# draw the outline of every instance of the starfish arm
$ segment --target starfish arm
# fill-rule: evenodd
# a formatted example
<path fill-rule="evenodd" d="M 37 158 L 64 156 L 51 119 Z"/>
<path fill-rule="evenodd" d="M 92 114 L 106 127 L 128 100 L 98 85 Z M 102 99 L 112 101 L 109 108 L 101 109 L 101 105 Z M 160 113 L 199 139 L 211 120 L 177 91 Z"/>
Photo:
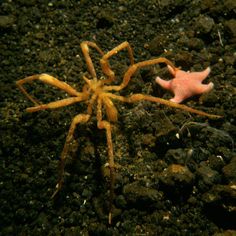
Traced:
<path fill-rule="evenodd" d="M 181 103 L 184 99 L 182 96 L 176 95 L 171 99 L 169 100 L 176 103 Z"/>
<path fill-rule="evenodd" d="M 189 89 L 185 87 L 179 87 L 176 89 L 175 87 L 174 92 L 173 90 L 175 96 L 171 99 L 169 100 L 176 103 L 180 103 L 186 99 L 195 95 L 199 94 L 206 93 L 213 89 L 214 85 L 212 82 L 208 84 L 199 84 L 196 86 L 192 87 L 192 89 Z"/>
<path fill-rule="evenodd" d="M 167 81 L 160 78 L 161 77 L 156 77 L 155 82 L 156 80 L 156 84 L 157 82 L 161 87 L 165 89 L 170 90 L 171 86 L 171 81 Z"/>
<path fill-rule="evenodd" d="M 175 78 L 176 74 L 176 72 L 179 70 L 176 68 L 174 68 L 168 65 L 167 66 L 169 71 Z"/>
<path fill-rule="evenodd" d="M 215 85 L 211 82 L 208 84 L 202 84 L 195 90 L 196 94 L 199 94 L 206 93 L 212 90 L 214 86 Z"/>
<path fill-rule="evenodd" d="M 189 79 L 196 80 L 200 81 L 201 82 L 208 76 L 211 70 L 210 71 L 210 67 L 207 67 L 204 71 L 198 72 L 190 72 L 188 76 L 189 76 Z"/>

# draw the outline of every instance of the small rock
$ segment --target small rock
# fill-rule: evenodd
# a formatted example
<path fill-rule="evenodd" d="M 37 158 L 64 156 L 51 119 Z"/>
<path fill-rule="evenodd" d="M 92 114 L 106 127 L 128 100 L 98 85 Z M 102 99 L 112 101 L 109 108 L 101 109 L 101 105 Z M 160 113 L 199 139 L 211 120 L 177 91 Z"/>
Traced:
<path fill-rule="evenodd" d="M 142 142 L 145 146 L 154 147 L 155 145 L 156 137 L 154 136 L 150 133 L 148 134 L 144 134 L 142 137 Z"/>
<path fill-rule="evenodd" d="M 35 34 L 35 36 L 37 39 L 41 39 L 45 38 L 45 34 L 43 32 L 39 32 Z"/>
<path fill-rule="evenodd" d="M 3 28 L 4 29 L 12 27 L 15 21 L 15 18 L 13 16 L 9 15 L 1 15 L 0 18 L 0 28 Z"/>
<path fill-rule="evenodd" d="M 210 17 L 205 16 L 201 15 L 196 19 L 195 26 L 195 30 L 200 34 L 206 34 L 210 33 L 210 32 L 212 29 L 215 23 L 213 19 Z"/>
<path fill-rule="evenodd" d="M 232 36 L 233 38 L 236 37 L 236 19 L 232 19 L 230 20 L 229 20 L 225 22 L 225 26 L 228 31 L 231 37 Z"/>
<path fill-rule="evenodd" d="M 158 191 L 156 189 L 148 188 L 143 186 L 138 182 L 137 181 L 130 184 L 125 185 L 123 191 L 124 195 L 129 203 L 134 204 L 142 205 L 142 207 L 149 206 L 149 205 L 158 201 L 162 198 L 162 194 Z"/>
<path fill-rule="evenodd" d="M 89 198 L 93 195 L 92 194 L 90 190 L 86 189 L 84 189 L 82 193 L 82 196 L 88 199 Z"/>
<path fill-rule="evenodd" d="M 226 0 L 224 3 L 224 4 L 228 11 L 232 11 L 232 12 L 236 13 L 236 1 L 234 0 Z"/>
<path fill-rule="evenodd" d="M 208 158 L 209 167 L 215 170 L 220 171 L 221 171 L 222 167 L 225 166 L 225 162 L 222 156 L 218 155 L 217 156 L 213 155 Z"/>
<path fill-rule="evenodd" d="M 207 193 L 203 194 L 202 199 L 206 204 L 206 208 L 208 212 L 209 213 L 214 215 L 214 219 L 221 224 L 227 226 L 227 228 L 235 228 L 236 204 L 235 206 L 236 198 L 236 183 L 227 185 L 214 185 Z"/>
<path fill-rule="evenodd" d="M 148 46 L 149 48 L 150 53 L 153 55 L 159 55 L 163 53 L 168 45 L 168 37 L 167 39 L 166 35 L 159 35 L 157 36 L 151 40 Z"/>
<path fill-rule="evenodd" d="M 198 175 L 204 183 L 208 185 L 212 185 L 218 181 L 219 177 L 219 175 L 217 171 L 213 170 L 209 167 L 205 165 L 203 165 L 197 169 L 197 173 Z"/>
<path fill-rule="evenodd" d="M 182 201 L 183 199 L 187 200 L 192 192 L 194 180 L 194 174 L 189 170 L 187 166 L 176 164 L 172 164 L 161 173 L 159 177 L 160 181 L 160 188 L 165 194 L 168 198 L 174 201 Z"/>
<path fill-rule="evenodd" d="M 184 68 L 188 68 L 193 64 L 193 60 L 192 57 L 193 57 L 192 53 L 182 50 L 178 52 L 178 54 L 177 52 L 175 56 L 176 64 L 177 64 Z"/>
<path fill-rule="evenodd" d="M 189 153 L 190 149 L 184 149 L 181 148 L 177 149 L 169 149 L 166 154 L 165 156 L 165 160 L 171 163 L 182 164 L 182 165 L 186 163 L 186 161 L 189 157 Z"/>
<path fill-rule="evenodd" d="M 163 171 L 160 178 L 162 182 L 163 183 L 168 186 L 176 186 L 180 184 L 183 186 L 190 185 L 192 182 L 194 177 L 193 173 L 189 170 L 187 166 L 185 166 L 177 164 L 173 164 Z"/>
<path fill-rule="evenodd" d="M 209 192 L 205 193 L 203 198 L 205 202 L 210 203 L 217 202 L 218 204 L 222 203 L 220 204 L 224 205 L 224 208 L 228 208 L 230 210 L 231 205 L 236 199 L 236 184 L 231 184 L 227 185 L 214 185 Z M 235 205 L 233 211 L 235 211 L 236 213 L 236 208 Z M 226 207 L 227 206 L 229 207 Z"/>
<path fill-rule="evenodd" d="M 123 195 L 120 195 L 115 198 L 116 206 L 120 208 L 124 208 L 123 209 L 125 208 L 127 204 L 126 200 Z"/>
<path fill-rule="evenodd" d="M 190 38 L 188 42 L 188 48 L 191 49 L 198 50 L 202 50 L 203 47 L 204 49 L 204 43 L 201 39 L 197 38 Z"/>
<path fill-rule="evenodd" d="M 223 173 L 225 177 L 226 177 L 229 182 L 234 181 L 232 182 L 236 182 L 236 157 L 234 157 L 230 162 L 230 163 L 223 168 Z"/>
<path fill-rule="evenodd" d="M 115 19 L 113 18 L 113 14 L 111 14 L 111 12 L 102 11 L 98 13 L 97 17 L 98 21 L 96 27 L 99 28 L 103 29 L 112 27 L 113 23 L 114 25 Z"/>

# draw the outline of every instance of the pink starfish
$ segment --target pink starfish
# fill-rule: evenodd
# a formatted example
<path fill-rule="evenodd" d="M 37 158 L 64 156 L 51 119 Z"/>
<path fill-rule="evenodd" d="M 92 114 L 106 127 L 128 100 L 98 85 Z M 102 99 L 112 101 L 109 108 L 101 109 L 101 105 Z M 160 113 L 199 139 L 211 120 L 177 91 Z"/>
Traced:
<path fill-rule="evenodd" d="M 204 71 L 198 72 L 188 72 L 181 70 L 177 68 L 172 68 L 172 67 L 168 65 L 169 72 L 175 77 L 171 80 L 167 81 L 163 80 L 159 77 L 156 78 L 156 82 L 162 87 L 173 92 L 175 96 L 169 100 L 176 103 L 180 103 L 184 100 L 194 95 L 209 92 L 214 86 L 215 85 L 211 82 L 208 84 L 202 84 L 202 81 L 207 77 L 210 72 L 210 67 L 206 68 Z"/>

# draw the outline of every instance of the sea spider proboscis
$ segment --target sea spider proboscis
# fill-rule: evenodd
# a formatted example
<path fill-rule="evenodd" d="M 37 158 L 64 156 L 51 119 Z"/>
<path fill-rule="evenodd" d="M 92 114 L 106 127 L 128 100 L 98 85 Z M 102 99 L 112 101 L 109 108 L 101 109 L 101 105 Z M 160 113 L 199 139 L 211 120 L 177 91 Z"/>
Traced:
<path fill-rule="evenodd" d="M 34 103 L 34 106 L 26 109 L 27 112 L 34 112 L 47 109 L 53 109 L 81 102 L 86 102 L 87 106 L 87 112 L 82 114 L 77 114 L 72 120 L 61 155 L 59 165 L 59 179 L 52 197 L 56 195 L 61 188 L 63 183 L 65 162 L 67 157 L 69 145 L 73 139 L 73 136 L 76 126 L 81 123 L 85 123 L 89 121 L 93 112 L 96 113 L 97 123 L 97 127 L 100 129 L 105 129 L 107 142 L 108 154 L 108 164 L 110 171 L 110 193 L 109 224 L 111 224 L 114 186 L 114 172 L 115 166 L 112 139 L 111 122 L 116 122 L 118 117 L 118 112 L 112 100 L 117 100 L 121 102 L 132 103 L 145 100 L 162 104 L 172 107 L 177 108 L 193 113 L 211 118 L 219 118 L 220 116 L 211 114 L 191 108 L 185 105 L 179 104 L 157 97 L 146 95 L 140 93 L 131 95 L 126 97 L 112 93 L 112 91 L 118 92 L 126 87 L 134 73 L 140 68 L 161 63 L 164 63 L 170 66 L 174 69 L 175 67 L 172 62 L 167 59 L 162 57 L 135 63 L 131 46 L 128 42 L 124 42 L 106 53 L 105 53 L 98 47 L 96 43 L 88 41 L 81 42 L 81 48 L 87 65 L 88 71 L 90 75 L 82 77 L 85 83 L 80 93 L 68 84 L 53 77 L 47 74 L 43 74 L 33 75 L 17 81 L 16 84 L 25 96 Z M 42 104 L 27 92 L 23 85 L 34 80 L 38 80 L 42 82 L 53 86 L 66 92 L 70 97 L 45 104 Z M 110 85 L 115 79 L 115 74 L 109 64 L 109 58 L 117 54 L 119 51 L 127 49 L 130 62 L 130 65 L 125 73 L 122 81 L 120 85 Z M 104 75 L 98 78 L 89 52 L 89 48 L 95 48 L 101 56 L 100 63 L 102 71 Z M 104 108 L 108 120 L 104 120 L 102 114 Z"/>

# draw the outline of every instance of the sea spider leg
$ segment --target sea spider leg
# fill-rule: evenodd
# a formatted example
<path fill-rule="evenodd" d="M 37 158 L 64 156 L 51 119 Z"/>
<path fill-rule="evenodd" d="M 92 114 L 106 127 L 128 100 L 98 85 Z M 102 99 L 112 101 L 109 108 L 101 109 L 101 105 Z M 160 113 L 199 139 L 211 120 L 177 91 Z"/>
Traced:
<path fill-rule="evenodd" d="M 91 75 L 93 79 L 97 79 L 95 68 L 94 68 L 92 60 L 89 53 L 89 47 L 93 47 L 94 48 L 103 56 L 104 54 L 102 50 L 94 43 L 89 41 L 84 41 L 80 44 L 81 48 L 81 49 L 84 55 L 88 70 Z"/>
<path fill-rule="evenodd" d="M 66 83 L 59 80 L 47 74 L 41 74 L 37 75 L 33 75 L 20 80 L 16 81 L 16 84 L 24 95 L 37 106 L 38 105 L 41 103 L 39 102 L 28 93 L 23 86 L 24 83 L 28 83 L 35 80 L 39 80 L 43 82 L 44 83 L 51 85 L 65 91 L 66 92 L 70 95 L 73 96 L 79 96 L 82 94 L 76 91 L 76 90 Z"/>
<path fill-rule="evenodd" d="M 75 116 L 70 126 L 66 139 L 63 150 L 61 154 L 61 156 L 59 164 L 59 176 L 58 181 L 56 187 L 56 189 L 51 198 L 53 198 L 60 190 L 62 186 L 64 177 L 64 172 L 65 164 L 69 147 L 70 144 L 73 138 L 73 136 L 76 126 L 80 123 L 87 123 L 90 118 L 90 115 L 88 114 L 79 114 Z"/>
<path fill-rule="evenodd" d="M 103 73 L 107 76 L 108 76 L 109 79 L 105 80 L 104 79 L 104 83 L 109 83 L 115 80 L 115 74 L 111 69 L 108 60 L 110 57 L 116 54 L 120 51 L 126 49 L 128 50 L 128 55 L 130 60 L 130 64 L 133 65 L 134 63 L 134 59 L 132 49 L 130 45 L 127 41 L 126 41 L 122 43 L 108 52 L 100 59 L 100 63 L 102 68 Z"/>
<path fill-rule="evenodd" d="M 213 119 L 216 118 L 220 118 L 223 116 L 211 114 L 195 109 L 192 108 L 182 104 L 180 104 L 170 101 L 160 98 L 146 95 L 140 94 L 134 94 L 129 97 L 129 102 L 134 102 L 144 100 L 148 101 L 155 102 L 166 105 L 171 107 L 178 108 L 182 110 L 188 111 L 188 112 L 197 114 L 202 116 L 206 116 Z"/>
<path fill-rule="evenodd" d="M 114 174 L 114 167 L 115 169 L 114 159 L 113 148 L 111 130 L 111 125 L 108 121 L 102 120 L 102 101 L 99 97 L 97 103 L 97 125 L 99 129 L 104 129 L 106 130 L 106 134 L 108 150 L 108 161 L 110 172 L 110 198 L 109 215 L 108 220 L 109 224 L 111 224 L 112 216 L 112 206 L 114 194 L 114 183 L 115 179 Z"/>
<path fill-rule="evenodd" d="M 107 96 L 114 99 L 124 102 L 131 103 L 140 101 L 144 100 L 158 103 L 171 107 L 187 111 L 191 113 L 194 113 L 202 116 L 206 116 L 210 118 L 218 118 L 222 117 L 222 116 L 210 114 L 193 108 L 187 106 L 182 104 L 175 103 L 171 101 L 166 100 L 161 98 L 147 95 L 139 94 L 134 94 L 128 97 L 127 98 L 119 95 L 117 95 L 110 93 L 106 93 Z"/>
<path fill-rule="evenodd" d="M 41 110 L 49 109 L 53 109 L 70 105 L 74 103 L 79 102 L 85 100 L 86 100 L 86 96 L 83 96 L 85 95 L 81 93 L 80 96 L 75 97 L 71 97 L 52 102 L 46 104 L 42 104 L 37 106 L 26 108 L 26 111 L 29 112 L 35 112 Z"/>
<path fill-rule="evenodd" d="M 138 101 L 145 100 L 158 103 L 172 107 L 177 108 L 193 113 L 211 118 L 220 118 L 221 116 L 209 114 L 205 112 L 194 109 L 182 104 L 178 104 L 164 99 L 147 95 L 139 94 L 134 94 L 127 98 L 117 95 L 109 93 L 105 94 L 110 97 L 121 101 L 130 103 Z M 138 69 L 151 65 L 162 63 L 165 63 L 173 68 L 175 68 L 175 66 L 168 59 L 164 58 L 156 58 L 158 59 L 153 59 L 146 61 L 140 62 L 130 66 L 124 76 L 123 81 L 120 86 L 104 86 L 104 90 L 109 91 L 109 90 L 113 90 L 118 91 L 126 87 L 132 76 Z"/>
<path fill-rule="evenodd" d="M 172 68 L 176 68 L 175 67 L 172 62 L 165 58 L 160 57 L 160 58 L 153 59 L 145 61 L 144 61 L 131 65 L 126 72 L 123 78 L 123 80 L 121 84 L 117 86 L 118 85 L 110 86 L 104 86 L 104 90 L 109 91 L 113 90 L 117 91 L 121 90 L 127 86 L 131 78 L 131 77 L 139 68 L 147 66 L 152 65 L 163 63 L 164 63 L 171 66 Z"/>

